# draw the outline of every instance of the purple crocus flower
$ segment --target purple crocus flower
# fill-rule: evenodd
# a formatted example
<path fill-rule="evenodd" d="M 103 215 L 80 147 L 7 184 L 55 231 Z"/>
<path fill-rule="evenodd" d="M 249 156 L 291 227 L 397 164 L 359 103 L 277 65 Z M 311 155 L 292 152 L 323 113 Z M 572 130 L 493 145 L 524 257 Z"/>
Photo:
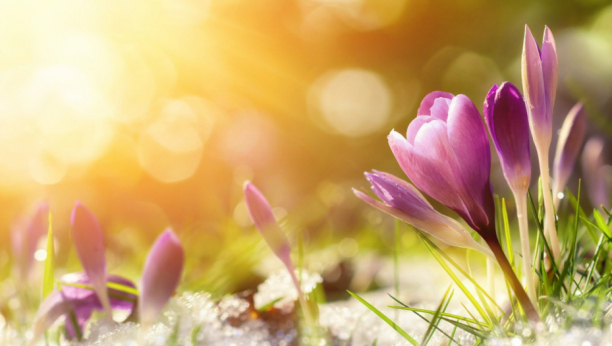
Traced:
<path fill-rule="evenodd" d="M 570 111 L 565 119 L 560 131 L 553 166 L 553 195 L 556 209 L 560 200 L 559 195 L 565 187 L 574 169 L 575 162 L 583 144 L 586 126 L 586 118 L 583 105 L 578 102 Z"/>
<path fill-rule="evenodd" d="M 484 102 L 484 117 L 492 139 L 499 157 L 504 175 L 513 193 L 517 209 L 517 218 L 519 222 L 524 280 L 529 296 L 533 303 L 537 303 L 537 296 L 536 287 L 533 278 L 529 237 L 526 200 L 531 178 L 531 163 L 529 143 L 529 122 L 524 100 L 519 91 L 512 83 L 505 82 L 499 87 L 495 84 L 490 90 Z"/>
<path fill-rule="evenodd" d="M 282 261 L 286 268 L 298 293 L 298 298 L 307 323 L 312 326 L 313 320 L 294 268 L 293 264 L 290 257 L 291 249 L 288 241 L 281 228 L 278 224 L 274 216 L 270 205 L 262 193 L 250 182 L 245 182 L 243 187 L 245 200 L 250 216 L 254 224 L 268 245 L 277 257 Z"/>
<path fill-rule="evenodd" d="M 254 224 L 270 248 L 279 259 L 286 265 L 288 264 L 292 266 L 290 256 L 290 246 L 288 241 L 282 230 L 278 224 L 274 216 L 270 205 L 264 196 L 252 183 L 246 182 L 244 185 L 244 196 L 248 211 Z"/>
<path fill-rule="evenodd" d="M 393 216 L 452 246 L 474 249 L 488 256 L 494 257 L 490 250 L 476 242 L 465 228 L 455 220 L 436 211 L 418 190 L 411 184 L 387 173 L 375 171 L 371 173 L 364 173 L 371 184 L 372 189 L 381 201 L 379 201 L 360 191 L 353 189 L 354 194 L 364 201 L 380 210 Z"/>
<path fill-rule="evenodd" d="M 499 157 L 504 175 L 512 190 L 525 193 L 530 184 L 531 176 L 531 164 L 529 144 L 529 126 L 526 107 L 519 90 L 511 82 L 504 82 L 500 86 L 494 85 L 490 90 L 485 100 L 483 112 L 485 120 Z"/>
<path fill-rule="evenodd" d="M 539 48 L 528 26 L 526 26 L 522 58 L 522 76 L 524 96 L 527 108 L 531 133 L 538 156 L 544 198 L 545 216 L 545 234 L 551 246 L 553 258 L 559 258 L 560 248 L 555 225 L 555 212 L 551 192 L 551 188 L 548 157 L 552 135 L 552 117 L 557 85 L 558 64 L 555 41 L 551 32 L 546 26 L 541 51 Z"/>
<path fill-rule="evenodd" d="M 78 336 L 74 323 L 78 326 L 78 331 L 82 331 L 86 322 L 90 317 L 93 311 L 99 311 L 104 310 L 97 294 L 90 289 L 86 288 L 71 286 L 72 285 L 80 285 L 91 286 L 91 282 L 85 273 L 71 273 L 63 276 L 60 281 L 61 286 L 61 290 L 54 290 L 42 303 L 35 318 L 32 341 L 35 341 L 58 319 L 64 316 L 65 320 L 67 333 L 69 338 L 74 338 Z M 112 288 L 107 288 L 107 293 L 110 297 L 110 304 L 113 309 L 132 312 L 138 296 L 123 291 Z M 119 276 L 109 275 L 108 282 L 122 285 L 128 287 L 135 288 L 134 284 L 130 281 Z"/>
<path fill-rule="evenodd" d="M 601 138 L 595 137 L 589 139 L 586 143 L 581 158 L 582 170 L 588 193 L 592 206 L 598 208 L 603 205 L 606 209 L 610 207 L 609 193 L 610 189 L 608 179 L 611 175 L 610 166 L 606 166 L 603 159 L 603 152 L 605 145 L 605 141 Z"/>
<path fill-rule="evenodd" d="M 484 238 L 495 238 L 495 216 L 494 203 L 489 179 L 491 158 L 487 135 L 479 113 L 472 101 L 464 95 L 454 95 L 444 92 L 437 91 L 429 94 L 423 99 L 416 117 L 409 125 L 406 138 L 393 130 L 388 137 L 390 146 L 399 164 L 409 178 L 420 190 L 456 212 Z"/>
<path fill-rule="evenodd" d="M 528 26 L 526 24 L 522 60 L 522 71 L 524 95 L 527 106 L 530 124 L 532 133 L 536 146 L 540 143 L 549 147 L 552 136 L 552 116 L 556 93 L 558 73 L 558 64 L 555 41 L 551 31 L 546 26 L 545 28 L 541 51 Z"/>
<path fill-rule="evenodd" d="M 17 272 L 17 276 L 22 282 L 27 281 L 32 269 L 35 258 L 34 257 L 40 239 L 46 235 L 48 228 L 48 218 L 49 208 L 47 203 L 40 203 L 36 211 L 33 216 L 26 221 L 22 221 L 15 224 L 11 233 L 11 244 Z"/>
<path fill-rule="evenodd" d="M 105 256 L 104 236 L 101 228 L 93 213 L 78 201 L 72 212 L 71 221 L 71 235 L 76 252 L 84 271 L 89 279 L 94 290 L 97 294 L 108 317 L 112 319 L 112 312 L 106 287 L 107 277 L 107 272 Z"/>
<path fill-rule="evenodd" d="M 181 279 L 184 262 L 184 250 L 178 238 L 171 229 L 168 229 L 159 236 L 150 251 L 146 261 L 141 281 L 141 295 L 139 305 L 139 313 L 142 325 L 146 327 L 151 325 L 154 321 L 159 313 L 170 299 L 174 293 Z"/>
<path fill-rule="evenodd" d="M 465 95 L 454 95 L 444 92 L 437 91 L 429 94 L 422 101 L 416 117 L 408 127 L 406 138 L 393 130 L 388 137 L 390 146 L 399 164 L 413 184 L 430 196 L 459 214 L 474 230 L 478 232 L 488 245 L 529 318 L 534 321 L 539 321 L 539 316 L 500 246 L 495 229 L 495 209 L 489 176 L 491 160 L 488 138 L 479 113 L 472 101 Z"/>

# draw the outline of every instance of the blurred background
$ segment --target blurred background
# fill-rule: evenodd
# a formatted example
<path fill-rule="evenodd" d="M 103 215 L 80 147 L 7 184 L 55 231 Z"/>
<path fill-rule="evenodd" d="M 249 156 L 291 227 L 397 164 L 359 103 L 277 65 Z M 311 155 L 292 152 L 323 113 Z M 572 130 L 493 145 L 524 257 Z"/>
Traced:
<path fill-rule="evenodd" d="M 251 179 L 267 196 L 294 242 L 302 237 L 311 269 L 324 271 L 326 264 L 337 263 L 328 276 L 339 280 L 348 270 L 341 263 L 368 249 L 380 253 L 392 248 L 394 221 L 363 204 L 351 194 L 350 187 L 367 188 L 362 172 L 376 168 L 403 176 L 387 145 L 386 136 L 392 128 L 404 133 L 423 96 L 435 89 L 468 95 L 480 109 L 487 91 L 493 84 L 509 80 L 520 87 L 520 59 L 525 23 L 540 40 L 545 24 L 551 28 L 557 41 L 560 68 L 559 91 L 555 108 L 555 128 L 559 128 L 567 111 L 582 98 L 590 115 L 589 135 L 610 134 L 612 73 L 612 6 L 605 0 L 559 1 L 414 0 L 77 0 L 34 1 L 0 0 L 0 267 L 1 279 L 11 276 L 11 235 L 21 230 L 41 203 L 47 203 L 54 216 L 58 263 L 65 271 L 79 270 L 68 236 L 70 211 L 77 200 L 85 203 L 98 217 L 106 232 L 110 272 L 138 278 L 147 249 L 164 227 L 173 227 L 186 245 L 190 268 L 185 275 L 185 288 L 227 292 L 249 287 L 257 281 L 259 261 L 270 254 L 250 223 L 242 197 L 242 181 Z M 502 198 L 510 195 L 494 157 L 493 185 Z M 402 246 L 412 247 L 418 240 L 412 231 L 402 235 Z M 371 260 L 359 270 L 378 271 L 377 261 Z"/>

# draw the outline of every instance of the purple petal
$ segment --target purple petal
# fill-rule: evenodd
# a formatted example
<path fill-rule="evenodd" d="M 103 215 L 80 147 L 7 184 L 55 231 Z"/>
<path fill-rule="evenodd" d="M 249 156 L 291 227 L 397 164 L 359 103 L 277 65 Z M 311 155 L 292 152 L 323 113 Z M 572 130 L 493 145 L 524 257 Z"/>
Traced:
<path fill-rule="evenodd" d="M 452 99 L 444 98 L 438 98 L 434 100 L 434 103 L 430 110 L 431 112 L 431 116 L 439 119 L 446 122 L 448 117 L 449 109 Z"/>
<path fill-rule="evenodd" d="M 541 54 L 542 66 L 543 81 L 545 89 L 545 94 L 547 117 L 548 121 L 552 123 L 552 114 L 556 95 L 558 74 L 558 63 L 555 40 L 547 25 L 545 28 Z"/>
<path fill-rule="evenodd" d="M 489 93 L 484 105 L 485 120 L 499 156 L 505 177 L 513 191 L 525 191 L 529 187 L 531 176 L 531 164 L 529 144 L 529 126 L 527 113 L 524 101 L 518 89 L 511 83 L 505 82 L 498 89 L 495 85 Z"/>
<path fill-rule="evenodd" d="M 399 133 L 392 131 L 388 137 L 390 146 L 400 166 L 412 182 L 423 192 L 457 212 L 463 217 L 467 215 L 464 205 L 456 191 L 458 180 L 454 170 L 457 164 L 447 139 L 446 126 L 442 121 L 435 121 L 425 125 L 418 135 L 414 147 L 403 138 Z"/>
<path fill-rule="evenodd" d="M 102 230 L 94 215 L 84 206 L 78 202 L 72 212 L 71 224 L 72 224 L 71 234 L 77 255 L 86 274 L 94 290 L 97 294 L 107 314 L 111 314 L 110 304 L 106 286 L 107 278 L 104 239 Z"/>
<path fill-rule="evenodd" d="M 400 210 L 413 217 L 424 220 L 428 220 L 434 213 L 434 209 L 425 199 L 420 193 L 415 193 L 416 189 L 407 182 L 400 184 L 396 182 L 399 178 L 392 180 L 387 178 L 390 174 L 386 176 L 375 173 L 366 173 L 366 177 L 370 181 L 373 190 L 378 197 L 389 206 Z"/>
<path fill-rule="evenodd" d="M 554 160 L 553 177 L 553 195 L 555 202 L 559 201 L 557 194 L 563 191 L 574 169 L 575 163 L 583 143 L 586 126 L 586 118 L 583 105 L 578 102 L 570 111 L 565 119 L 560 131 Z"/>
<path fill-rule="evenodd" d="M 290 247 L 286 237 L 277 222 L 274 216 L 270 205 L 264 196 L 253 184 L 246 182 L 244 185 L 244 194 L 245 200 L 251 219 L 268 245 L 272 250 L 285 264 L 290 263 Z"/>
<path fill-rule="evenodd" d="M 408 127 L 407 132 L 406 139 L 410 144 L 414 145 L 414 140 L 418 132 L 424 124 L 428 123 L 432 121 L 437 120 L 437 118 L 427 115 L 420 115 L 418 116 L 412 120 Z"/>
<path fill-rule="evenodd" d="M 141 295 L 139 303 L 139 310 L 141 321 L 146 325 L 154 321 L 157 315 L 163 308 L 172 296 L 179 284 L 182 273 L 184 261 L 184 250 L 179 240 L 172 230 L 168 229 L 162 234 L 158 238 L 150 251 L 145 264 L 141 282 Z"/>
<path fill-rule="evenodd" d="M 542 68 L 542 62 L 538 46 L 528 26 L 526 26 L 522 58 L 522 78 L 524 95 L 532 129 L 534 136 L 540 136 L 544 139 L 550 137 L 551 129 L 551 125 L 546 106 L 546 93 L 543 73 Z M 540 140 L 534 137 L 534 141 Z"/>
<path fill-rule="evenodd" d="M 492 196 L 487 196 L 490 192 L 490 184 L 489 180 L 491 159 L 487 134 L 477 109 L 471 100 L 464 95 L 458 95 L 452 101 L 447 122 L 449 143 L 458 164 L 458 171 L 463 182 L 463 189 L 457 188 L 456 191 L 463 194 L 462 198 L 477 230 L 481 231 L 493 224 L 495 209 L 488 201 L 492 200 Z"/>
<path fill-rule="evenodd" d="M 417 112 L 417 115 L 432 115 L 431 109 L 434 104 L 435 100 L 439 98 L 443 98 L 451 100 L 453 99 L 454 95 L 446 92 L 439 91 L 435 91 L 430 93 L 424 97 Z"/>
<path fill-rule="evenodd" d="M 62 291 L 55 290 L 41 303 L 35 319 L 35 326 L 34 330 L 35 340 L 59 318 L 63 316 L 66 318 L 66 326 L 69 337 L 74 338 L 76 335 L 74 327 L 70 320 L 69 313 L 73 312 L 76 318 L 79 327 L 82 331 L 85 324 L 94 310 L 104 310 L 97 295 L 91 289 L 76 287 L 68 285 L 62 285 Z M 113 289 L 108 289 L 108 292 L 115 297 L 110 300 L 113 309 L 126 310 L 130 311 L 133 310 L 137 297 L 131 294 L 126 293 Z M 65 283 L 74 284 L 91 285 L 90 281 L 85 273 L 71 273 L 63 276 L 60 281 Z M 127 279 L 117 276 L 109 276 L 108 281 L 135 288 L 135 285 Z M 119 299 L 120 296 L 125 299 Z"/>
<path fill-rule="evenodd" d="M 380 210 L 405 222 L 415 227 L 447 244 L 458 247 L 471 248 L 484 253 L 490 256 L 490 251 L 478 244 L 464 228 L 459 223 L 452 219 L 439 213 L 433 209 L 425 209 L 409 207 L 405 210 L 394 207 L 380 202 L 358 190 L 353 189 L 354 194 L 365 202 Z M 419 210 L 420 217 L 410 213 L 415 210 Z M 427 201 L 421 201 L 420 204 L 427 204 Z M 421 213 L 426 211 L 426 215 Z"/>

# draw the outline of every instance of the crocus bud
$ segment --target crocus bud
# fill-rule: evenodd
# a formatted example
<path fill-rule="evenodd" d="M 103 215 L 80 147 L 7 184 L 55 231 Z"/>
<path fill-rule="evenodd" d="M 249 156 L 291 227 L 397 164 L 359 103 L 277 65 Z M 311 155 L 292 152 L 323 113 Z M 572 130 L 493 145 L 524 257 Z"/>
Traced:
<path fill-rule="evenodd" d="M 34 255 L 37 249 L 38 244 L 41 238 L 47 233 L 48 225 L 48 218 L 49 208 L 47 203 L 41 203 L 32 217 L 23 222 L 19 222 L 14 225 L 11 232 L 11 240 L 12 252 L 15 259 L 15 264 L 17 272 L 17 277 L 22 281 L 26 281 L 30 275 L 34 261 Z"/>
<path fill-rule="evenodd" d="M 570 111 L 565 119 L 560 131 L 553 165 L 553 196 L 557 207 L 560 200 L 558 195 L 563 191 L 574 169 L 574 165 L 583 143 L 586 125 L 586 118 L 584 112 L 584 108 L 582 104 L 578 102 Z"/>
<path fill-rule="evenodd" d="M 423 99 L 416 118 L 409 125 L 406 138 L 393 130 L 388 137 L 389 144 L 399 164 L 414 185 L 427 194 L 456 212 L 484 238 L 495 238 L 495 214 L 493 198 L 489 179 L 491 158 L 487 134 L 477 109 L 470 99 L 464 95 L 454 95 L 438 91 L 430 93 Z"/>
<path fill-rule="evenodd" d="M 106 288 L 107 276 L 107 270 L 106 266 L 104 238 L 102 230 L 94 215 L 83 205 L 78 201 L 72 212 L 71 223 L 72 227 L 71 231 L 71 235 L 76 252 L 84 271 L 87 275 L 95 293 L 97 294 L 108 317 L 112 319 L 112 315 L 108 293 Z"/>
<path fill-rule="evenodd" d="M 184 261 L 184 250 L 177 236 L 169 228 L 158 237 L 150 251 L 146 261 L 141 281 L 141 293 L 139 303 L 139 314 L 143 326 L 148 326 L 155 320 L 157 315 L 171 298 L 179 284 L 182 273 Z"/>
<path fill-rule="evenodd" d="M 603 205 L 604 207 L 609 208 L 609 193 L 610 187 L 608 181 L 610 174 L 610 168 L 604 164 L 603 155 L 603 151 L 605 144 L 602 138 L 596 137 L 588 140 L 585 145 L 582 155 L 582 170 L 588 193 L 592 206 L 598 208 Z"/>
<path fill-rule="evenodd" d="M 246 182 L 244 185 L 244 192 L 245 200 L 249 213 L 254 224 L 268 245 L 278 258 L 286 265 L 291 264 L 290 257 L 290 246 L 288 241 L 282 230 L 278 224 L 273 214 L 271 207 L 266 199 L 263 195 L 252 183 Z"/>
<path fill-rule="evenodd" d="M 542 49 L 540 50 L 528 26 L 525 26 L 525 33 L 522 60 L 522 70 L 523 90 L 528 112 L 531 129 L 536 145 L 544 145 L 549 146 L 552 136 L 552 116 L 555 99 L 557 85 L 558 65 L 555 41 L 553 36 L 548 27 L 545 27 L 544 38 L 542 44 Z"/>
<path fill-rule="evenodd" d="M 523 194 L 528 189 L 531 178 L 531 164 L 529 144 L 529 126 L 526 107 L 519 90 L 510 82 L 503 82 L 500 87 L 493 85 L 486 98 L 483 109 L 485 120 L 499 157 L 504 175 L 512 190 Z"/>
<path fill-rule="evenodd" d="M 387 173 L 374 171 L 375 172 L 365 174 L 371 185 L 372 189 L 381 201 L 376 200 L 360 191 L 353 189 L 354 194 L 367 203 L 415 227 L 447 244 L 454 246 L 473 249 L 492 257 L 491 251 L 474 240 L 468 231 L 455 220 L 436 211 L 418 190 L 411 184 Z"/>

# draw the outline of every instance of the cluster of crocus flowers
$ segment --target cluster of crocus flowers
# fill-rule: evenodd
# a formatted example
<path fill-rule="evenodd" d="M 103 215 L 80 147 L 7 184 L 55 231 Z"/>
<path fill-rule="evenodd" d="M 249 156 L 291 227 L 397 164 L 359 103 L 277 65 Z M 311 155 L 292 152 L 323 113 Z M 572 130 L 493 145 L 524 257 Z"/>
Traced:
<path fill-rule="evenodd" d="M 467 231 L 462 231 L 433 210 L 416 188 L 458 213 L 484 240 L 503 271 L 514 292 L 530 319 L 539 321 L 539 315 L 513 270 L 500 246 L 495 227 L 495 207 L 490 181 L 491 158 L 488 137 L 479 112 L 473 102 L 466 96 L 437 91 L 429 94 L 424 98 L 418 110 L 417 117 L 410 124 L 405 137 L 393 130 L 388 137 L 390 147 L 400 166 L 417 188 L 390 175 L 382 173 L 366 174 L 375 193 L 383 202 L 378 202 L 357 190 L 356 195 L 369 203 L 452 245 L 474 248 L 480 247 L 473 239 L 469 241 Z"/>
<path fill-rule="evenodd" d="M 170 230 L 166 230 L 156 241 L 148 255 L 142 277 L 140 295 L 133 284 L 129 279 L 107 274 L 103 231 L 95 217 L 84 205 L 77 203 L 72 213 L 71 234 L 76 252 L 84 272 L 65 275 L 56 284 L 56 288 L 45 299 L 39 307 L 34 323 L 32 344 L 58 319 L 65 316 L 67 336 L 81 338 L 83 327 L 95 310 L 104 311 L 108 320 L 113 320 L 113 310 L 126 310 L 133 314 L 136 306 L 143 330 L 151 324 L 174 293 L 179 283 L 182 273 L 184 258 L 183 248 L 175 234 Z"/>
<path fill-rule="evenodd" d="M 451 219 L 436 212 L 420 193 L 417 188 L 457 213 L 482 237 L 495 257 L 528 316 L 533 320 L 539 319 L 536 309 L 537 294 L 533 276 L 526 203 L 527 195 L 531 180 L 530 132 L 538 154 L 545 208 L 545 234 L 552 249 L 552 258 L 558 258 L 560 249 L 555 224 L 557 199 L 553 200 L 566 186 L 582 144 L 585 130 L 585 117 L 582 105 L 578 103 L 569 113 L 560 132 L 554 163 L 554 184 L 551 191 L 548 156 L 552 135 L 552 115 L 557 85 L 557 56 L 554 38 L 549 29 L 545 29 L 542 49 L 539 48 L 528 27 L 526 27 L 522 59 L 523 95 L 513 84 L 506 82 L 492 87 L 484 101 L 484 118 L 502 166 L 502 170 L 515 198 L 523 258 L 523 268 L 528 295 L 524 290 L 500 247 L 495 228 L 495 216 L 492 190 L 489 179 L 491 161 L 488 138 L 477 109 L 468 97 L 439 91 L 431 92 L 423 99 L 415 119 L 410 123 L 405 137 L 393 130 L 388 137 L 391 149 L 400 166 L 414 185 L 386 173 L 365 173 L 379 201 L 355 189 L 357 196 L 371 205 L 404 221 L 448 244 L 482 251 L 482 247 L 463 229 Z M 586 145 L 583 156 L 583 165 L 590 173 L 585 173 L 591 194 L 600 199 L 597 203 L 607 205 L 607 182 L 603 178 L 606 168 L 601 161 L 602 140 L 593 139 Z"/>

